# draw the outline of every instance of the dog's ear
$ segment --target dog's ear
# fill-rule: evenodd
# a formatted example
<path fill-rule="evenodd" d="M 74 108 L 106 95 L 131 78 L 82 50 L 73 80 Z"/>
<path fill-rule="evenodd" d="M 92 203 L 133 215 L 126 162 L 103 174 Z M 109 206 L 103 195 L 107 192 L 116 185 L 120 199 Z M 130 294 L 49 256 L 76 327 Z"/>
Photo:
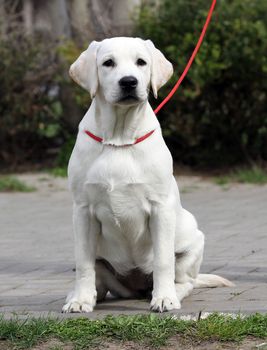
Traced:
<path fill-rule="evenodd" d="M 156 48 L 151 40 L 146 40 L 145 43 L 151 55 L 152 60 L 151 75 L 151 85 L 153 93 L 155 98 L 157 98 L 157 91 L 169 80 L 173 73 L 173 69 L 172 65 L 158 49 Z"/>
<path fill-rule="evenodd" d="M 85 89 L 88 90 L 92 98 L 94 97 L 97 91 L 98 87 L 98 79 L 97 66 L 96 57 L 97 51 L 99 47 L 100 42 L 93 41 L 85 51 L 81 53 L 74 63 L 70 67 L 69 73 L 72 79 Z"/>

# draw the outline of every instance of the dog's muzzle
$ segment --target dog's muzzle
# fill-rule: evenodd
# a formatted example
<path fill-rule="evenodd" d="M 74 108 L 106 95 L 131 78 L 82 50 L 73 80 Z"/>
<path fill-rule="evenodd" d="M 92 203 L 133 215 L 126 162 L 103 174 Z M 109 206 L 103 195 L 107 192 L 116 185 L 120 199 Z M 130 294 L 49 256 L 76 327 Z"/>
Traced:
<path fill-rule="evenodd" d="M 138 101 L 139 99 L 136 93 L 136 88 L 138 84 L 138 80 L 133 76 L 126 76 L 122 78 L 121 78 L 118 83 L 120 87 L 121 91 L 121 96 L 119 100 L 119 102 L 129 102 L 131 103 L 135 101 Z"/>

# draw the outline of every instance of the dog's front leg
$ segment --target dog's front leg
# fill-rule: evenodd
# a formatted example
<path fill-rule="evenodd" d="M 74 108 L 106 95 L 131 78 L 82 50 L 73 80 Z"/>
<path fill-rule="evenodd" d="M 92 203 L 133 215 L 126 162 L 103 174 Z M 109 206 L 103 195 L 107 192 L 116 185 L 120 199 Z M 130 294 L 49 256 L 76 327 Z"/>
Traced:
<path fill-rule="evenodd" d="M 161 312 L 180 308 L 180 303 L 177 297 L 175 287 L 175 259 L 174 248 L 176 217 L 175 211 L 172 208 L 161 205 L 156 205 L 152 210 L 150 221 L 150 227 L 153 245 L 154 260 L 153 265 L 153 288 L 151 305 L 151 309 L 154 311 Z"/>
<path fill-rule="evenodd" d="M 69 294 L 67 298 L 66 303 L 63 307 L 63 312 L 92 312 L 96 302 L 95 268 L 95 266 L 97 243 L 97 237 L 100 231 L 100 227 L 94 215 L 89 210 L 88 205 L 82 205 L 74 204 L 73 209 L 73 220 L 75 240 L 76 275 L 75 290 Z"/>

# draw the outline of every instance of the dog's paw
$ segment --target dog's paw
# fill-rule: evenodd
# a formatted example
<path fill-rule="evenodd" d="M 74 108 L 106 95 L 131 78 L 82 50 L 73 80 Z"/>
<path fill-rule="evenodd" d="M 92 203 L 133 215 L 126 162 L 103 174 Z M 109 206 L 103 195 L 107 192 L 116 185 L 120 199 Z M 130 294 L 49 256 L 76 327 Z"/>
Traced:
<path fill-rule="evenodd" d="M 83 293 L 83 294 L 79 296 L 75 295 L 77 293 L 73 293 L 67 298 L 66 303 L 63 307 L 62 310 L 63 313 L 85 313 L 92 312 L 96 303 L 96 292 L 95 292 L 91 294 Z"/>
<path fill-rule="evenodd" d="M 62 309 L 62 312 L 65 313 L 77 313 L 88 312 L 92 312 L 94 307 L 92 304 L 79 302 L 80 301 L 72 301 L 74 302 L 69 302 L 64 305 Z"/>
<path fill-rule="evenodd" d="M 180 309 L 181 307 L 181 305 L 179 301 L 176 297 L 162 297 L 156 298 L 158 297 L 153 297 L 150 305 L 150 309 L 155 312 L 162 312 L 169 311 L 175 309 Z"/>

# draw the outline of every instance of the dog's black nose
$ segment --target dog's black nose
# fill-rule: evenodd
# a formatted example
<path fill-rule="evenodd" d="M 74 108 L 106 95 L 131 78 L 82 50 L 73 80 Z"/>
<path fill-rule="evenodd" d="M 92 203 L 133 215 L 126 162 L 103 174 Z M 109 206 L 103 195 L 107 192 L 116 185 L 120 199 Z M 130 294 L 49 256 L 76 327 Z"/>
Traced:
<path fill-rule="evenodd" d="M 119 84 L 122 89 L 127 90 L 132 90 L 136 87 L 138 83 L 137 79 L 133 76 L 125 76 L 119 80 Z"/>

